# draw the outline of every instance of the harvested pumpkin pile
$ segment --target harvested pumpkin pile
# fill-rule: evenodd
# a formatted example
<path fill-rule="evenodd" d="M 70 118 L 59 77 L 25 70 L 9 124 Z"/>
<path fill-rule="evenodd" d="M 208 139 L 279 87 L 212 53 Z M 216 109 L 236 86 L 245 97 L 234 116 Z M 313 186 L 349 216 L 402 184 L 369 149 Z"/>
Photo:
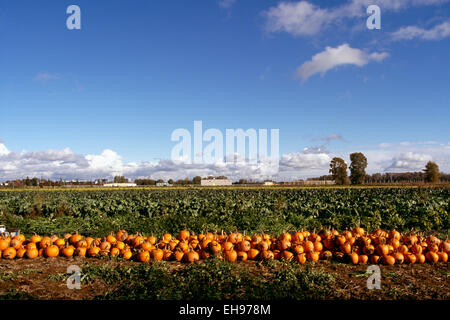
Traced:
<path fill-rule="evenodd" d="M 64 257 L 69 258 L 74 256 L 91 257 L 107 256 L 142 262 L 157 261 L 174 261 L 190 263 L 204 259 L 214 258 L 223 259 L 230 262 L 252 260 L 265 260 L 274 259 L 293 260 L 304 265 L 307 261 L 332 260 L 353 264 L 386 264 L 384 265 L 447 262 L 450 249 L 450 239 L 443 240 L 432 235 L 426 236 L 412 232 L 403 234 L 395 230 L 387 231 L 379 229 L 369 232 L 360 227 L 340 232 L 330 229 L 323 229 L 319 232 L 299 231 L 291 233 L 285 232 L 277 236 L 261 233 L 250 236 L 240 232 L 224 233 L 211 232 L 195 234 L 183 229 L 177 236 L 167 233 L 160 238 L 151 235 L 129 234 L 124 229 L 103 238 L 85 237 L 77 233 L 68 233 L 61 237 L 56 235 L 48 236 L 33 235 L 28 239 L 22 234 L 11 237 L 0 236 L 0 258 L 5 259 L 33 259 L 41 256 L 49 258 Z"/>

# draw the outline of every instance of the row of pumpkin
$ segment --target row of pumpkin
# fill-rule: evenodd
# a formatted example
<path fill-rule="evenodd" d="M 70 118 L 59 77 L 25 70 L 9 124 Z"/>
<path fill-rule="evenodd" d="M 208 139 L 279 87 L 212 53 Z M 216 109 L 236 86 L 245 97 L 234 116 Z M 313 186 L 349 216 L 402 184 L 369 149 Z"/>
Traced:
<path fill-rule="evenodd" d="M 277 236 L 261 233 L 250 236 L 239 232 L 223 233 L 211 232 L 192 234 L 186 230 L 182 230 L 176 235 L 166 233 L 159 239 L 153 235 L 129 234 L 124 229 L 102 238 L 85 237 L 77 233 L 69 233 L 62 236 L 42 236 L 35 234 L 28 239 L 22 234 L 11 237 L 0 236 L 0 258 L 5 259 L 27 258 L 32 259 L 42 256 L 50 258 L 61 256 L 69 258 L 75 256 L 87 257 L 108 256 L 143 262 L 163 260 L 167 261 L 192 262 L 213 257 L 233 262 L 237 261 L 277 259 L 294 260 L 302 264 L 308 261 L 335 260 L 352 264 L 379 263 L 390 265 L 408 263 L 428 263 L 447 262 L 450 249 L 450 241 L 440 239 L 435 236 L 425 236 L 411 232 L 404 235 L 395 230 L 388 231 L 377 229 L 370 233 L 360 227 L 340 232 L 329 229 L 323 229 L 316 233 L 303 230 L 291 233 L 285 232 Z"/>

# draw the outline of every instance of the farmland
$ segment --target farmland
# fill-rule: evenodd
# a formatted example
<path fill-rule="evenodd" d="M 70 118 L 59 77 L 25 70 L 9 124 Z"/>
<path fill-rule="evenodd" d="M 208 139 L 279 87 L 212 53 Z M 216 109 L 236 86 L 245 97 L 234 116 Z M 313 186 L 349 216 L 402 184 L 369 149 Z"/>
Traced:
<path fill-rule="evenodd" d="M 450 221 L 449 209 L 450 189 L 446 188 L 265 188 L 227 188 L 217 189 L 185 188 L 165 189 L 151 189 L 99 190 L 72 190 L 0 191 L 0 215 L 1 223 L 21 229 L 23 233 L 31 233 L 50 234 L 77 231 L 90 233 L 95 236 L 103 236 L 113 230 L 123 228 L 130 232 L 152 232 L 156 235 L 161 235 L 165 232 L 177 232 L 183 228 L 197 233 L 206 230 L 213 231 L 238 231 L 279 233 L 304 228 L 312 229 L 331 226 L 339 230 L 351 228 L 359 224 L 367 230 L 379 228 L 407 231 L 411 229 L 427 232 L 433 231 L 442 234 L 448 232 Z"/>
<path fill-rule="evenodd" d="M 124 229 L 130 234 L 139 232 L 148 237 L 152 235 L 161 239 L 169 233 L 177 235 L 180 230 L 188 230 L 193 234 L 212 232 L 222 233 L 265 234 L 274 236 L 306 230 L 323 235 L 323 229 L 353 230 L 357 225 L 370 232 L 380 229 L 401 231 L 406 245 L 407 234 L 418 234 L 433 247 L 434 234 L 444 241 L 449 236 L 449 188 L 414 188 L 217 188 L 212 189 L 190 188 L 43 190 L 0 190 L 0 224 L 21 229 L 29 238 L 33 234 L 62 236 L 77 231 L 85 237 L 105 237 L 113 231 Z M 232 263 L 215 259 L 206 259 L 192 264 L 152 259 L 145 263 L 107 255 L 91 258 L 76 256 L 70 257 L 0 260 L 0 297 L 18 299 L 178 299 L 208 300 L 223 299 L 350 299 L 449 299 L 449 271 L 447 262 L 406 264 L 382 265 L 382 290 L 366 289 L 367 272 L 365 263 L 352 265 L 346 260 L 328 259 L 298 263 L 293 259 L 251 259 Z M 66 267 L 74 263 L 82 268 L 82 290 L 69 290 L 66 286 Z M 395 232 L 385 236 L 390 241 L 395 241 Z"/>

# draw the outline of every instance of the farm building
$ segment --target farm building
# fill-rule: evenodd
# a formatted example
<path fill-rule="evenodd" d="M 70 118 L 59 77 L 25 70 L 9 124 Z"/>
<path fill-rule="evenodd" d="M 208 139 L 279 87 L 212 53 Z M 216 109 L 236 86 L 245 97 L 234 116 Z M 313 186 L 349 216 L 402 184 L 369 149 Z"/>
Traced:
<path fill-rule="evenodd" d="M 201 182 L 201 186 L 230 186 L 232 185 L 232 181 L 229 179 L 202 179 Z"/>
<path fill-rule="evenodd" d="M 159 182 L 155 184 L 157 185 L 155 186 L 160 187 L 166 187 L 170 186 L 169 187 L 173 185 L 171 184 L 170 184 L 167 182 Z"/>
<path fill-rule="evenodd" d="M 107 187 L 135 187 L 138 185 L 135 183 L 107 183 L 109 184 L 105 184 L 102 186 Z"/>

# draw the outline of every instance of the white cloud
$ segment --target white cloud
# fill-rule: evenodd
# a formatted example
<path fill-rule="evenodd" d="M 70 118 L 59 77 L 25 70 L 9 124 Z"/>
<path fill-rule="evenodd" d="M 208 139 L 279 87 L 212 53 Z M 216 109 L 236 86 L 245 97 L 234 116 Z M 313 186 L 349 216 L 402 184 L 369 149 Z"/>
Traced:
<path fill-rule="evenodd" d="M 409 40 L 417 38 L 424 40 L 438 40 L 443 39 L 450 36 L 450 21 L 446 21 L 433 27 L 433 28 L 427 30 L 416 26 L 411 26 L 403 27 L 396 31 L 390 34 L 393 40 Z"/>
<path fill-rule="evenodd" d="M 366 9 L 369 5 L 377 5 L 381 8 L 382 12 L 389 11 L 398 11 L 413 6 L 421 6 L 434 5 L 450 1 L 450 0 L 351 0 L 339 6 L 328 8 L 322 8 L 305 0 L 297 2 L 281 2 L 276 7 L 272 7 L 263 13 L 266 19 L 266 29 L 270 32 L 286 32 L 295 36 L 310 36 L 318 33 L 324 30 L 327 26 L 336 25 L 344 19 L 357 18 L 367 16 Z"/>
<path fill-rule="evenodd" d="M 387 170 L 391 169 L 414 170 L 412 171 L 420 170 L 424 168 L 424 164 L 432 160 L 432 156 L 426 154 L 422 154 L 410 152 L 406 152 L 408 153 L 403 153 L 397 156 L 392 159 L 393 161 L 390 167 L 387 168 Z"/>
<path fill-rule="evenodd" d="M 371 61 L 375 61 L 379 62 L 389 56 L 389 54 L 385 52 L 377 53 L 378 52 L 368 53 L 356 48 L 352 48 L 347 44 L 345 43 L 335 48 L 326 47 L 325 50 L 313 56 L 311 60 L 304 63 L 299 67 L 297 69 L 297 76 L 301 78 L 304 81 L 314 74 L 319 73 L 323 75 L 329 70 L 341 65 L 352 64 L 361 67 L 367 64 Z"/>
<path fill-rule="evenodd" d="M 278 173 L 269 158 L 252 165 L 244 161 L 232 163 L 221 161 L 211 164 L 190 164 L 185 161 L 173 161 L 165 159 L 157 161 L 125 162 L 119 154 L 111 150 L 107 149 L 100 154 L 83 155 L 75 153 L 69 148 L 57 150 L 10 152 L 5 145 L 0 143 L 0 180 L 19 179 L 27 176 L 49 178 L 54 180 L 63 179 L 83 179 L 111 178 L 115 175 L 124 175 L 129 178 L 182 179 L 186 177 L 215 175 L 214 176 L 224 175 L 234 180 L 241 178 L 261 180 L 266 179 L 291 180 L 328 174 L 329 163 L 333 157 L 340 157 L 347 161 L 351 152 L 358 151 L 363 152 L 368 159 L 367 173 L 384 172 L 418 171 L 423 169 L 426 163 L 430 160 L 437 162 L 442 172 L 450 172 L 450 142 L 427 141 L 429 142 L 383 143 L 371 148 L 359 148 L 348 151 L 329 151 L 321 147 L 315 147 L 305 148 L 302 152 L 283 153 L 280 157 Z M 339 135 L 333 134 L 327 138 L 337 139 Z M 238 155 L 234 155 L 239 159 L 246 160 Z"/>
<path fill-rule="evenodd" d="M 4 144 L 3 145 L 1 138 L 0 140 L 0 156 L 7 155 L 10 153 L 9 151 Z"/>
<path fill-rule="evenodd" d="M 331 20 L 332 14 L 327 10 L 320 9 L 319 7 L 306 1 L 301 1 L 296 3 L 292 2 L 282 2 L 276 7 L 270 8 L 265 14 L 267 20 L 267 27 L 268 31 L 273 32 L 283 31 L 292 34 L 296 36 L 301 35 L 312 35 L 318 32 Z"/>

